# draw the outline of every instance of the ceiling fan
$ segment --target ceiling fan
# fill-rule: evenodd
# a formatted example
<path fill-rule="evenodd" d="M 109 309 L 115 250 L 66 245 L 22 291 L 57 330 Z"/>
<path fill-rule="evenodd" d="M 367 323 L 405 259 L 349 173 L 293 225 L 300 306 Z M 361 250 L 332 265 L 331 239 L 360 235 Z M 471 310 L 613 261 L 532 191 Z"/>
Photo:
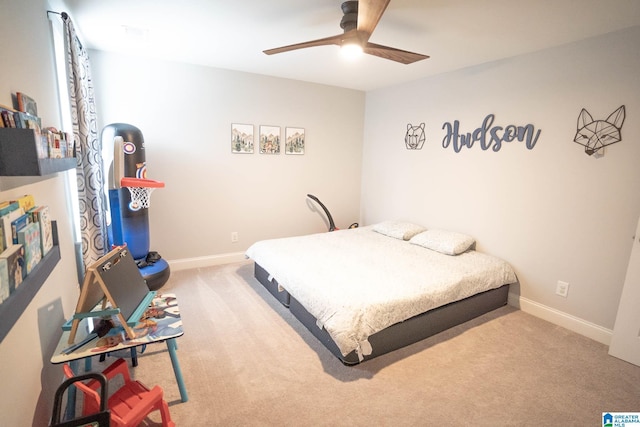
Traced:
<path fill-rule="evenodd" d="M 368 41 L 391 0 L 362 0 L 358 1 L 346 1 L 342 3 L 341 8 L 344 15 L 339 26 L 344 30 L 343 34 L 267 50 L 263 53 L 270 55 L 304 48 L 331 45 L 335 45 L 343 47 L 347 45 L 358 45 L 364 53 L 376 56 L 405 64 L 409 64 L 429 57 L 429 56 L 372 43 Z"/>

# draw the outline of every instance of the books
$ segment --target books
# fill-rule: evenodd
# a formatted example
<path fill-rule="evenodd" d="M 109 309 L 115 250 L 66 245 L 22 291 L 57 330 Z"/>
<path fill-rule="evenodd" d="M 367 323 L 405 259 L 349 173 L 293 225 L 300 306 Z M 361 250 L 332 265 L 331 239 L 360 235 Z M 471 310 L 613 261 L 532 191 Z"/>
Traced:
<path fill-rule="evenodd" d="M 22 282 L 26 274 L 24 266 L 24 249 L 22 245 L 10 245 L 7 249 L 0 254 L 0 262 L 6 262 L 8 273 L 8 281 L 10 294 L 14 292 Z"/>
<path fill-rule="evenodd" d="M 17 128 L 26 128 L 26 124 L 22 115 L 25 113 L 17 112 L 16 112 L 13 114 L 14 118 L 15 126 Z"/>
<path fill-rule="evenodd" d="M 50 211 L 48 206 L 40 206 L 29 212 L 32 216 L 32 222 L 37 223 L 39 226 L 42 257 L 45 256 L 53 247 L 53 236 L 51 220 Z"/>
<path fill-rule="evenodd" d="M 35 207 L 35 200 L 33 195 L 31 195 L 27 194 L 11 202 L 17 202 L 24 212 L 26 212 L 31 209 Z"/>
<path fill-rule="evenodd" d="M 0 216 L 3 216 L 12 211 L 16 210 L 20 207 L 19 203 L 15 202 L 6 201 L 4 202 L 0 202 Z"/>
<path fill-rule="evenodd" d="M 41 131 L 41 120 L 39 117 L 23 112 L 10 110 L 0 107 L 0 127 L 30 129 L 35 129 L 39 135 Z"/>
<path fill-rule="evenodd" d="M 40 239 L 40 227 L 38 223 L 31 223 L 18 232 L 18 241 L 24 248 L 24 258 L 25 274 L 28 275 L 39 262 L 42 258 L 41 244 Z"/>
<path fill-rule="evenodd" d="M 13 112 L 4 109 L 0 111 L 0 113 L 4 127 L 10 128 L 14 128 L 17 126 L 16 125 Z"/>
<path fill-rule="evenodd" d="M 28 194 L 21 196 L 16 196 L 15 200 L 0 201 L 0 304 L 8 288 L 11 293 L 22 281 L 54 247 L 54 231 L 49 206 L 44 205 L 40 206 L 35 205 L 35 199 L 33 195 Z M 6 274 L 10 279 L 2 280 Z M 9 254 L 13 254 L 13 258 L 9 259 Z"/>
<path fill-rule="evenodd" d="M 34 129 L 37 135 L 41 135 L 41 119 L 38 117 L 27 113 L 21 112 L 16 112 L 15 114 L 20 116 L 20 121 L 22 125 L 23 123 L 23 128 L 28 129 Z M 17 122 L 16 120 L 16 124 L 18 124 Z"/>
<path fill-rule="evenodd" d="M 3 218 L 1 226 L 2 232 L 5 238 L 5 247 L 8 247 L 11 243 L 16 244 L 18 243 L 18 231 L 31 222 L 31 215 L 26 214 L 27 211 L 35 207 L 35 198 L 31 195 L 25 195 L 15 200 L 0 203 L 0 218 Z M 6 225 L 8 220 L 10 227 L 9 231 L 11 238 L 10 242 Z M 17 212 L 22 212 L 19 216 Z"/>
<path fill-rule="evenodd" d="M 4 251 L 8 247 L 7 241 L 5 237 L 2 217 L 6 216 L 6 215 L 15 210 L 19 209 L 19 204 L 16 202 L 3 201 L 5 202 L 0 202 L 0 252 Z"/>
<path fill-rule="evenodd" d="M 10 296 L 9 281 L 7 262 L 6 259 L 0 259 L 0 305 L 4 301 Z"/>
<path fill-rule="evenodd" d="M 26 213 L 11 221 L 12 244 L 18 244 L 18 235 L 19 231 L 26 227 L 27 225 L 31 224 L 32 220 L 31 219 L 31 214 Z"/>
<path fill-rule="evenodd" d="M 4 247 L 7 248 L 13 244 L 11 222 L 19 217 L 25 213 L 19 206 L 17 209 L 10 212 L 0 217 L 0 227 L 2 230 L 4 241 Z"/>

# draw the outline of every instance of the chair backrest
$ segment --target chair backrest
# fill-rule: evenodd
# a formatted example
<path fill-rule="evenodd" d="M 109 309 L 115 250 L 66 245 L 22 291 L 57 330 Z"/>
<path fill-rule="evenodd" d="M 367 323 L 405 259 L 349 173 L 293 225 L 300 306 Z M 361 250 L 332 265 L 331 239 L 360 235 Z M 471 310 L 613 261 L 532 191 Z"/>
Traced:
<path fill-rule="evenodd" d="M 100 383 L 96 380 L 92 380 L 87 383 L 84 383 L 80 381 L 75 382 L 74 385 L 84 394 L 83 411 L 83 415 L 88 415 L 101 411 L 101 403 L 102 399 L 97 390 L 100 388 L 106 392 L 106 387 L 102 388 Z M 68 364 L 63 364 L 63 372 L 68 379 L 74 378 L 76 376 Z M 107 402 L 105 400 L 104 405 L 106 406 Z"/>
<path fill-rule="evenodd" d="M 111 426 L 110 412 L 107 407 L 108 385 L 106 377 L 100 373 L 87 373 L 82 375 L 72 377 L 63 382 L 58 388 L 55 393 L 53 414 L 51 420 L 50 427 L 71 427 L 84 426 L 107 427 Z M 81 384 L 86 380 L 92 380 L 99 383 L 100 391 L 100 402 L 101 400 L 100 411 L 67 421 L 61 421 L 61 413 L 63 397 L 66 390 L 71 386 Z"/>

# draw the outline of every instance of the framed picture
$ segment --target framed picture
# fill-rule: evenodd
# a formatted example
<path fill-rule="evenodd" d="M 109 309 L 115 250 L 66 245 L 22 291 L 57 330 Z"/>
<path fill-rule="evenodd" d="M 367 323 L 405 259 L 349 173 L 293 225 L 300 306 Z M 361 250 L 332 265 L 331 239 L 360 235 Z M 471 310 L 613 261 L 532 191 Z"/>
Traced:
<path fill-rule="evenodd" d="M 304 154 L 305 150 L 305 132 L 304 128 L 287 127 L 285 130 L 285 153 L 293 155 L 300 155 Z"/>
<path fill-rule="evenodd" d="M 16 95 L 18 106 L 18 110 L 29 114 L 33 116 L 38 116 L 37 105 L 34 99 L 27 95 L 21 92 L 17 92 Z"/>
<path fill-rule="evenodd" d="M 247 124 L 232 124 L 231 133 L 231 143 L 232 153 L 250 154 L 254 152 L 254 126 Z"/>
<path fill-rule="evenodd" d="M 260 125 L 260 132 L 259 149 L 261 154 L 280 154 L 280 139 L 281 141 L 280 126 L 272 126 Z"/>

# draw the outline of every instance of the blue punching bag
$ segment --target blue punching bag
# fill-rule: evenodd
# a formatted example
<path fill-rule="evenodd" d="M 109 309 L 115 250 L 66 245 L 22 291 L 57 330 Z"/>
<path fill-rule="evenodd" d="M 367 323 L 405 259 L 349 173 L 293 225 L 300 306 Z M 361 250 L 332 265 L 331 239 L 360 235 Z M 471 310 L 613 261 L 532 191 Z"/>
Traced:
<path fill-rule="evenodd" d="M 148 209 L 132 204 L 131 195 L 128 189 L 119 185 L 119 177 L 146 178 L 146 160 L 144 148 L 144 141 L 141 131 L 134 126 L 122 123 L 115 123 L 107 126 L 103 129 L 102 138 L 115 141 L 114 168 L 114 187 L 110 191 L 115 189 L 118 195 L 110 195 L 110 200 L 115 202 L 116 196 L 119 201 L 118 206 L 111 205 L 112 215 L 116 220 L 112 222 L 113 232 L 113 244 L 118 245 L 127 244 L 134 259 L 138 260 L 146 257 L 149 252 L 150 239 L 149 234 L 149 224 Z M 118 218 L 122 223 L 117 224 Z M 114 211 L 119 210 L 119 215 Z"/>
<path fill-rule="evenodd" d="M 168 279 L 170 270 L 167 262 L 154 252 L 149 252 L 150 241 L 148 207 L 142 206 L 132 199 L 129 189 L 120 185 L 121 178 L 136 178 L 146 180 L 146 162 L 144 140 L 141 132 L 137 127 L 123 123 L 114 123 L 105 127 L 102 132 L 103 151 L 113 146 L 113 160 L 109 172 L 109 194 L 112 223 L 109 232 L 111 245 L 127 245 L 150 289 L 154 290 L 162 286 Z"/>

